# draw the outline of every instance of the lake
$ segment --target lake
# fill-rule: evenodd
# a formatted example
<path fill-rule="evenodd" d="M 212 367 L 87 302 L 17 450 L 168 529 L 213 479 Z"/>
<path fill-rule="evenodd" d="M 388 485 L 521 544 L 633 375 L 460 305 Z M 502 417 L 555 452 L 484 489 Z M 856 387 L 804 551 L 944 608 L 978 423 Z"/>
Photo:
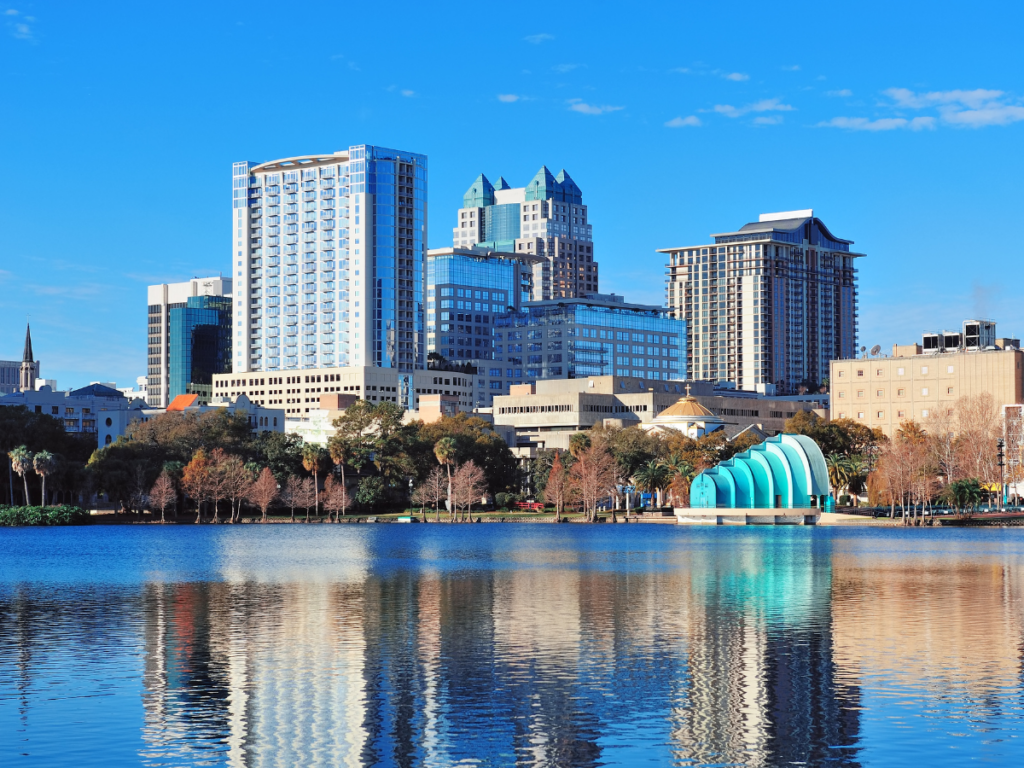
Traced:
<path fill-rule="evenodd" d="M 699 528 L 656 525 L 390 525 L 119 526 L 0 530 L 0 765 L 7 766 L 696 766 L 1024 764 L 1024 529 Z"/>

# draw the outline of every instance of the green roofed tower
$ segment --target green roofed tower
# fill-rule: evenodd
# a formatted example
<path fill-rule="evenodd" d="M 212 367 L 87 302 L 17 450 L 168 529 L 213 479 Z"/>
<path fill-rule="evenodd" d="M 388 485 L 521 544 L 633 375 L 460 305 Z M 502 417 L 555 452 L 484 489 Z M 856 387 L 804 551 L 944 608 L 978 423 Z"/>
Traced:
<path fill-rule="evenodd" d="M 561 298 L 576 298 L 599 292 L 597 263 L 594 259 L 591 227 L 580 188 L 564 169 L 554 175 L 543 165 L 526 187 L 512 189 L 502 176 L 493 185 L 483 173 L 475 179 L 465 194 L 453 233 L 453 245 L 457 248 L 475 248 L 542 257 L 534 262 L 531 300 L 537 301 Z"/>

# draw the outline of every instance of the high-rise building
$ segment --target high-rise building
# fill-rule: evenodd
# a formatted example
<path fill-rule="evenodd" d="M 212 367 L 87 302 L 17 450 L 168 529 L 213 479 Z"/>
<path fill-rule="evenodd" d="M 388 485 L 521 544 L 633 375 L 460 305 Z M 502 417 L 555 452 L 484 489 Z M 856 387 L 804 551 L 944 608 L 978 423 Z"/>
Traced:
<path fill-rule="evenodd" d="M 148 286 L 147 404 L 164 409 L 176 395 L 195 393 L 209 397 L 213 374 L 231 372 L 232 279 L 221 277 L 193 278 L 186 282 Z"/>
<path fill-rule="evenodd" d="M 667 304 L 674 316 L 687 322 L 686 377 L 733 382 L 737 387 L 765 391 L 773 385 L 779 394 L 796 393 L 801 385 L 816 390 L 828 376 L 830 360 L 854 357 L 857 343 L 857 272 L 853 260 L 866 254 L 851 251 L 852 241 L 835 237 L 810 210 L 762 214 L 757 222 L 747 224 L 737 231 L 711 235 L 715 243 L 658 250 L 667 255 Z"/>
<path fill-rule="evenodd" d="M 507 312 L 520 310 L 524 302 L 530 301 L 532 290 L 533 266 L 544 259 L 526 254 L 496 252 L 483 249 L 444 248 L 427 251 L 427 349 L 444 357 L 452 363 L 492 359 L 492 330 L 495 318 Z"/>
<path fill-rule="evenodd" d="M 235 372 L 280 372 L 322 368 L 373 366 L 408 371 L 424 368 L 423 266 L 426 238 L 427 159 L 424 155 L 360 144 L 332 154 L 299 156 L 263 163 L 241 162 L 233 164 L 233 270 L 235 277 Z"/>
<path fill-rule="evenodd" d="M 502 177 L 494 185 L 481 173 L 466 193 L 453 230 L 453 245 L 457 248 L 485 247 L 497 251 L 507 251 L 545 257 L 534 265 L 533 300 L 580 296 L 598 291 L 598 264 L 594 261 L 592 231 L 580 189 L 563 168 L 555 177 L 543 165 L 531 182 L 524 188 L 511 188 Z"/>

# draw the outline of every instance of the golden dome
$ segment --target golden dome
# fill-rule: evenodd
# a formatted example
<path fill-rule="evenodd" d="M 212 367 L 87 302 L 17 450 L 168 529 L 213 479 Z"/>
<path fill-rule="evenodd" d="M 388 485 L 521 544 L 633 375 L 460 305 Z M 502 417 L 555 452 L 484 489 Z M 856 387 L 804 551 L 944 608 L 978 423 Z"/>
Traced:
<path fill-rule="evenodd" d="M 702 420 L 710 418 L 712 420 L 718 421 L 718 417 L 710 410 L 700 404 L 695 397 L 689 394 L 689 385 L 687 385 L 687 394 L 674 404 L 665 409 L 656 417 L 656 421 L 666 418 L 684 418 Z"/>

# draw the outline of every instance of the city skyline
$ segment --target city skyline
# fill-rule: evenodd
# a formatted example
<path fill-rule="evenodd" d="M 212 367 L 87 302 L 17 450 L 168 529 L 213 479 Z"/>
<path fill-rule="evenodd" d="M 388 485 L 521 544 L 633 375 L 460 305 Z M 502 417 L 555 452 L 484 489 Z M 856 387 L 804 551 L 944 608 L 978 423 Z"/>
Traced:
<path fill-rule="evenodd" d="M 202 25 L 190 24 L 188 6 L 172 19 L 139 9 L 98 26 L 87 9 L 4 6 L 0 31 L 0 65 L 8 75 L 7 110 L 21 117 L 0 127 L 9 182 L 0 193 L 0 296 L 0 359 L 18 359 L 27 314 L 31 314 L 36 351 L 62 389 L 105 379 L 128 385 L 146 370 L 143 297 L 147 285 L 231 272 L 232 234 L 225 221 L 226 165 L 240 159 L 339 151 L 360 141 L 406 149 L 431 159 L 427 248 L 451 246 L 450 227 L 471 178 L 530 180 L 540 165 L 568 169 L 585 195 L 600 241 L 601 287 L 639 303 L 664 303 L 663 250 L 706 240 L 708 233 L 730 230 L 751 211 L 814 209 L 837 232 L 850 234 L 870 257 L 861 264 L 859 346 L 883 346 L 972 317 L 991 317 L 1012 337 L 1024 332 L 1024 315 L 1002 276 L 1015 265 L 1016 246 L 983 251 L 987 269 L 963 270 L 963 254 L 977 252 L 976 235 L 997 221 L 1013 224 L 1019 215 L 1012 184 L 1020 161 L 1015 150 L 1024 114 L 1011 34 L 1022 11 L 1000 5 L 995 29 L 984 7 L 952 28 L 939 13 L 924 19 L 914 9 L 888 8 L 892 23 L 879 29 L 869 12 L 805 6 L 828 35 L 810 37 L 799 51 L 766 52 L 758 42 L 778 18 L 753 4 L 741 15 L 713 9 L 670 9 L 654 24 L 650 13 L 574 15 L 571 9 L 552 9 L 548 16 L 503 22 L 495 43 L 508 53 L 477 73 L 454 61 L 398 48 L 384 61 L 369 38 L 294 47 L 282 33 L 298 20 L 262 4 L 207 8 Z M 268 88 L 283 88 L 303 68 L 324 76 L 329 95 L 313 120 L 263 121 L 232 93 L 238 56 L 252 56 L 247 63 Z M 407 42 L 422 34 L 468 35 L 488 18 L 463 19 L 434 9 L 406 6 Z M 301 12 L 325 27 L 345 22 L 344 10 L 323 6 Z M 467 108 L 487 124 L 487 130 L 450 129 Z M 158 40 L 136 32 L 153 22 L 167 29 Z M 713 29 L 727 31 L 734 44 L 724 51 Z M 53 214 L 52 196 L 74 201 Z M 927 44 L 904 39 L 909 24 Z M 523 130 L 540 119 L 546 130 Z M 614 43 L 618 56 L 599 53 Z"/>

